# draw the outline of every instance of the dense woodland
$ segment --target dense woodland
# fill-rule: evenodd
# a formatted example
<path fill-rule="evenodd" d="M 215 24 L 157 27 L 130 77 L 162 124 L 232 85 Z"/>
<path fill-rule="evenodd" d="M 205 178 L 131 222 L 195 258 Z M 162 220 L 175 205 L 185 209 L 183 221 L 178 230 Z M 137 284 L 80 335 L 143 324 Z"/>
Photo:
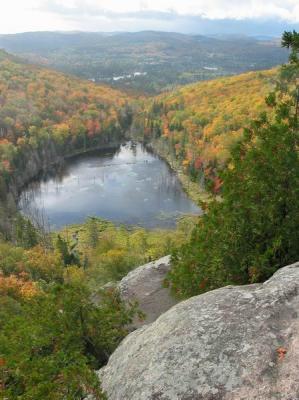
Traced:
<path fill-rule="evenodd" d="M 43 163 L 47 152 L 53 157 L 63 156 L 88 149 L 119 142 L 130 125 L 131 114 L 127 104 L 127 96 L 120 92 L 105 86 L 97 86 L 88 82 L 42 68 L 28 65 L 4 52 L 0 52 L 0 204 L 6 201 L 9 188 L 13 185 L 17 186 L 16 191 L 26 182 L 31 171 L 26 171 L 36 164 Z M 0 207 L 3 222 L 7 212 Z M 0 222 L 2 229 L 6 229 L 9 236 L 9 228 L 3 226 L 8 224 Z M 41 169 L 42 165 L 36 165 L 37 169 Z"/>
<path fill-rule="evenodd" d="M 193 181 L 211 193 L 209 203 L 200 203 L 205 213 L 199 219 L 183 218 L 174 231 L 148 231 L 138 228 L 117 226 L 96 218 L 89 218 L 84 225 L 66 227 L 60 232 L 44 233 L 16 211 L 10 221 L 12 234 L 2 231 L 0 243 L 0 396 L 5 399 L 83 400 L 89 393 L 96 399 L 105 399 L 94 371 L 106 363 L 109 356 L 128 332 L 128 325 L 136 313 L 142 318 L 136 304 L 125 306 L 114 289 L 100 289 L 106 282 L 118 280 L 136 266 L 169 253 L 173 256 L 173 268 L 166 282 L 176 296 L 187 297 L 229 284 L 242 284 L 263 281 L 279 268 L 299 259 L 299 170 L 298 147 L 299 89 L 299 33 L 286 31 L 281 44 L 291 50 L 289 63 L 278 70 L 247 74 L 184 87 L 174 92 L 138 102 L 115 90 L 38 67 L 28 65 L 4 52 L 0 53 L 0 168 L 2 210 L 6 210 L 7 193 L 30 161 L 51 148 L 60 156 L 120 140 L 131 126 L 130 133 L 146 139 L 164 156 L 171 156 Z"/>
<path fill-rule="evenodd" d="M 243 128 L 261 112 L 266 109 L 265 96 L 274 85 L 277 77 L 277 70 L 270 70 L 261 72 L 252 72 L 234 77 L 218 79 L 183 87 L 176 91 L 146 101 L 142 110 L 135 118 L 134 125 L 137 135 L 141 135 L 146 141 L 154 142 L 154 146 L 172 161 L 196 182 L 203 187 L 211 189 L 215 192 L 220 190 L 219 172 L 225 168 L 230 158 L 230 152 L 233 144 L 241 140 L 243 136 Z"/>
<path fill-rule="evenodd" d="M 14 213 L 10 217 L 7 202 L 11 189 L 20 176 L 26 178 L 25 171 L 52 149 L 51 155 L 64 155 L 120 140 L 127 128 L 130 116 L 126 108 L 127 96 L 107 87 L 101 87 L 58 73 L 28 65 L 2 51 L 0 57 L 0 137 L 1 223 L 3 238 L 11 238 L 15 244 L 1 243 L 0 269 L 1 333 L 0 365 L 1 397 L 9 398 L 42 399 L 79 398 L 90 392 L 98 398 L 103 398 L 92 369 L 102 364 L 125 333 L 125 325 L 130 319 L 131 311 L 125 309 L 115 294 L 104 296 L 100 308 L 91 303 L 88 285 L 80 279 L 71 279 L 67 268 L 72 262 L 76 266 L 72 269 L 74 277 L 81 263 L 78 255 L 74 256 L 68 248 L 67 242 L 62 239 L 56 241 L 49 236 L 45 242 L 45 234 L 38 231 L 30 221 Z M 101 325 L 101 334 L 97 329 Z"/>
<path fill-rule="evenodd" d="M 96 140 L 100 140 L 100 135 L 106 135 L 106 141 L 114 139 L 113 135 L 119 134 L 124 117 L 121 111 L 127 99 L 122 93 L 105 86 L 96 86 L 69 76 L 61 74 L 45 69 L 27 65 L 3 52 L 0 55 L 0 79 L 1 107 L 0 112 L 1 124 L 0 128 L 1 140 L 1 163 L 2 172 L 14 168 L 12 156 L 20 148 L 27 145 L 35 147 L 44 140 L 49 138 L 69 149 L 91 145 L 95 145 Z"/>
<path fill-rule="evenodd" d="M 298 83 L 299 73 L 299 33 L 284 32 L 282 45 L 291 49 L 290 62 L 280 69 L 276 87 L 266 97 L 265 102 L 269 108 L 257 118 L 253 118 L 248 127 L 244 129 L 243 138 L 233 146 L 228 166 L 220 175 L 222 181 L 221 200 L 216 200 L 204 205 L 205 213 L 192 233 L 192 239 L 174 254 L 175 266 L 171 272 L 170 280 L 172 287 L 179 296 L 186 297 L 197 294 L 229 284 L 259 283 L 270 277 L 278 268 L 297 261 L 299 257 L 299 203 L 298 199 L 299 183 L 299 160 L 298 156 L 299 122 L 299 87 Z"/>
<path fill-rule="evenodd" d="M 116 291 L 110 289 L 105 291 L 100 288 L 108 282 L 119 280 L 133 268 L 169 253 L 186 242 L 194 225 L 192 220 L 182 220 L 176 231 L 148 231 L 138 228 L 115 227 L 112 223 L 91 217 L 84 225 L 67 227 L 61 233 L 54 233 L 46 247 L 39 241 L 38 234 L 32 227 L 24 226 L 18 240 L 18 246 L 5 242 L 0 243 L 0 395 L 8 399 L 83 399 L 88 394 L 93 394 L 95 399 L 105 399 L 99 388 L 99 384 L 94 371 L 105 364 L 109 356 L 128 332 L 127 325 L 138 312 L 137 304 L 127 308 L 120 300 Z"/>
<path fill-rule="evenodd" d="M 92 218 L 82 226 L 67 228 L 58 234 L 52 234 L 39 229 L 15 210 L 9 222 L 12 230 L 3 229 L 0 244 L 0 383 L 1 397 L 27 399 L 81 399 L 91 393 L 97 398 L 103 399 L 94 370 L 104 364 L 111 353 L 127 332 L 126 326 L 136 312 L 136 307 L 125 308 L 114 291 L 104 292 L 98 289 L 109 281 L 119 279 L 134 267 L 171 252 L 185 242 L 193 225 L 193 221 L 183 220 L 176 231 L 157 231 L 149 232 L 139 228 L 129 229 Z M 62 156 L 121 141 L 130 124 L 131 115 L 127 96 L 106 86 L 97 86 L 91 83 L 45 69 L 28 65 L 2 51 L 0 64 L 1 104 L 0 110 L 1 132 L 0 154 L 1 160 L 1 179 L 2 223 L 7 213 L 7 200 L 10 188 L 27 167 L 47 154 Z M 94 301 L 95 297 L 101 299 L 99 303 Z"/>

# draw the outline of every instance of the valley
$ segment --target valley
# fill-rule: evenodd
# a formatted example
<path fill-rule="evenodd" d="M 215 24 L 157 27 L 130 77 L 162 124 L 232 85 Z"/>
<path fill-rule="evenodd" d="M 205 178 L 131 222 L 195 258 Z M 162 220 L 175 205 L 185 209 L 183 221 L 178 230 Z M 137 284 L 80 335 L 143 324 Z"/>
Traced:
<path fill-rule="evenodd" d="M 217 193 L 220 188 L 219 172 L 224 168 L 229 157 L 230 147 L 241 138 L 242 126 L 265 108 L 263 96 L 275 82 L 275 70 L 260 72 L 253 72 L 230 78 L 222 78 L 216 81 L 200 82 L 154 98 L 142 99 L 130 96 L 106 86 L 101 86 L 39 67 L 29 65 L 3 51 L 1 56 L 2 92 L 2 100 L 0 128 L 2 138 L 0 142 L 2 202 L 2 228 L 7 236 L 11 235 L 8 220 L 16 211 L 17 198 L 21 189 L 40 173 L 48 171 L 52 163 L 60 164 L 67 155 L 84 153 L 86 149 L 104 148 L 113 143 L 117 144 L 129 137 L 150 144 L 178 173 L 184 188 L 196 202 L 201 199 L 208 199 L 206 187 Z M 254 102 L 251 107 L 246 102 Z M 222 99 L 219 103 L 219 93 Z"/>
<path fill-rule="evenodd" d="M 288 56 L 287 51 L 281 48 L 278 39 L 258 40 L 254 38 L 238 36 L 211 37 L 165 32 L 146 31 L 133 33 L 110 33 L 74 32 L 70 33 L 56 32 L 37 32 L 12 35 L 0 35 L 0 47 L 25 59 L 29 62 L 52 68 L 100 83 L 105 83 L 128 92 L 141 95 L 152 95 L 165 91 L 172 90 L 178 86 L 203 80 L 207 80 L 229 75 L 234 75 L 249 71 L 254 71 L 268 69 L 276 66 L 286 61 Z"/>
<path fill-rule="evenodd" d="M 42 32 L 0 35 L 0 75 L 0 397 L 6 400 L 74 400 L 181 399 L 213 397 L 249 400 L 247 388 L 258 388 L 262 379 L 266 400 L 279 393 L 275 388 L 286 383 L 287 394 L 294 398 L 293 382 L 297 382 L 297 315 L 298 292 L 299 200 L 299 33 L 284 32 L 281 42 L 240 37 L 211 38 L 202 36 L 155 32 L 122 33 Z M 134 328 L 147 324 L 146 309 L 156 317 L 140 330 Z M 296 371 L 292 376 L 284 366 L 291 365 Z M 266 331 L 262 341 L 258 338 L 261 329 Z"/>

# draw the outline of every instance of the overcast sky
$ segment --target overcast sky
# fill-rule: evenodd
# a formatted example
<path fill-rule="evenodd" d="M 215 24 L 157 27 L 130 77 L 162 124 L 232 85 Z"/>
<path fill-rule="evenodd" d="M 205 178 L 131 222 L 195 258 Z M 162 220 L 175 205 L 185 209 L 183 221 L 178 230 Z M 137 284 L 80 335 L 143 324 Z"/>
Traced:
<path fill-rule="evenodd" d="M 260 27 L 257 34 L 272 34 L 276 29 L 278 34 L 280 29 L 289 23 L 289 26 L 299 23 L 299 0 L 0 0 L 0 33 L 12 33 L 29 31 L 52 30 L 115 31 L 134 31 L 152 29 L 156 30 L 177 31 L 188 33 L 202 33 L 206 30 L 213 30 L 226 24 L 225 30 L 240 31 L 253 23 Z"/>

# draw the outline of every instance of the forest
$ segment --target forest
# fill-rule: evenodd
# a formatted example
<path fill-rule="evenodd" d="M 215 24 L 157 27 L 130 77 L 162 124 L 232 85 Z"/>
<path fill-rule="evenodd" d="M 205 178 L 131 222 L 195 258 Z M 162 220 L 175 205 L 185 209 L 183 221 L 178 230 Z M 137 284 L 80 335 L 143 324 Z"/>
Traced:
<path fill-rule="evenodd" d="M 117 345 L 128 332 L 127 326 L 137 311 L 136 306 L 126 307 L 120 300 L 117 293 L 113 291 L 107 293 L 100 289 L 107 282 L 120 279 L 134 267 L 162 256 L 185 242 L 195 222 L 187 219 L 182 220 L 177 230 L 159 230 L 149 231 L 139 228 L 127 228 L 94 218 L 88 219 L 84 225 L 67 227 L 59 233 L 53 233 L 36 226 L 17 211 L 15 202 L 19 192 L 19 185 L 26 183 L 28 168 L 43 167 L 42 159 L 80 152 L 121 141 L 131 123 L 131 109 L 127 95 L 106 86 L 100 86 L 39 67 L 28 65 L 18 58 L 2 51 L 0 55 L 1 137 L 0 149 L 1 169 L 1 213 L 0 264 L 0 392 L 6 398 L 81 399 L 88 393 L 99 399 L 106 398 L 99 388 L 94 370 L 104 364 Z M 101 299 L 100 305 L 94 303 L 95 296 Z M 74 234 L 77 240 L 71 239 Z"/>
<path fill-rule="evenodd" d="M 101 400 L 107 399 L 100 387 L 95 371 L 105 364 L 113 351 L 129 332 L 129 325 L 135 315 L 143 319 L 137 304 L 124 304 L 114 288 L 102 289 L 106 283 L 119 280 L 137 266 L 171 253 L 173 266 L 165 283 L 178 298 L 187 298 L 222 286 L 263 282 L 282 266 L 299 260 L 299 161 L 298 156 L 299 80 L 299 33 L 286 31 L 282 38 L 282 46 L 290 50 L 289 62 L 280 68 L 192 84 L 152 98 L 131 97 L 117 90 L 29 64 L 5 52 L 0 52 L 0 191 L 1 211 L 0 268 L 0 397 L 9 400 L 43 399 L 47 400 L 84 399 L 88 396 Z M 204 214 L 199 217 L 181 218 L 175 230 L 148 230 L 137 227 L 116 225 L 92 216 L 83 224 L 67 226 L 58 232 L 48 232 L 38 227 L 11 206 L 26 180 L 28 169 L 50 167 L 42 162 L 48 157 L 62 158 L 66 155 L 122 141 L 128 135 L 148 142 L 177 170 L 208 194 L 209 201 L 198 200 Z"/>
<path fill-rule="evenodd" d="M 0 205 L 10 200 L 7 196 L 14 186 L 16 192 L 26 183 L 35 163 L 40 170 L 49 152 L 49 159 L 69 154 L 118 142 L 124 135 L 130 124 L 131 114 L 128 104 L 128 97 L 124 94 L 107 86 L 99 86 L 66 75 L 42 68 L 29 65 L 18 59 L 2 51 L 0 57 Z M 2 231 L 6 229 L 8 237 L 12 233 L 5 227 L 6 223 L 7 206 L 2 212 L 0 207 Z M 9 204 L 11 209 L 15 208 Z"/>
<path fill-rule="evenodd" d="M 146 31 L 133 33 L 121 32 L 111 34 L 96 32 L 75 32 L 71 33 L 55 32 L 36 32 L 11 35 L 0 35 L 0 47 L 31 62 L 49 67 L 87 79 L 122 89 L 130 93 L 147 94 L 151 95 L 171 90 L 177 86 L 199 81 L 216 78 L 223 76 L 239 74 L 248 71 L 262 70 L 277 66 L 287 60 L 287 50 L 280 47 L 279 39 L 273 38 L 258 40 L 256 38 L 237 35 L 233 36 L 210 37 L 199 35 L 187 35 L 171 32 Z"/>
<path fill-rule="evenodd" d="M 227 166 L 230 158 L 230 151 L 233 145 L 243 137 L 243 128 L 260 113 L 266 109 L 265 96 L 275 85 L 277 78 L 277 69 L 259 72 L 251 72 L 233 77 L 223 78 L 181 87 L 177 90 L 145 101 L 141 110 L 135 115 L 133 128 L 137 136 L 152 143 L 168 159 L 203 188 L 208 188 L 217 193 L 220 189 L 219 172 Z"/>
<path fill-rule="evenodd" d="M 46 245 L 39 239 L 38 232 L 30 225 L 18 225 L 21 231 L 17 245 L 9 242 L 0 242 L 0 371 L 0 394 L 8 399 L 65 399 L 81 399 L 92 393 L 95 399 L 106 399 L 100 388 L 94 371 L 105 364 L 109 356 L 129 331 L 127 326 L 136 313 L 142 320 L 142 315 L 138 313 L 137 305 L 125 306 L 114 289 L 105 290 L 101 289 L 106 283 L 119 280 L 135 267 L 169 253 L 186 242 L 195 223 L 187 219 L 183 219 L 176 230 L 160 230 L 148 231 L 138 228 L 117 227 L 110 222 L 91 217 L 84 225 L 66 227 L 62 232 L 53 234 Z M 77 240 L 71 239 L 75 234 Z"/>
<path fill-rule="evenodd" d="M 281 67 L 278 74 L 277 82 L 265 99 L 266 109 L 257 117 L 253 118 L 249 124 L 243 131 L 243 138 L 232 147 L 228 166 L 220 173 L 221 185 L 221 197 L 220 201 L 215 198 L 209 203 L 204 205 L 205 213 L 193 231 L 191 240 L 174 253 L 175 267 L 170 271 L 172 288 L 178 296 L 187 297 L 227 285 L 262 282 L 268 279 L 279 268 L 297 261 L 299 244 L 298 226 L 299 222 L 299 203 L 298 199 L 299 175 L 298 141 L 299 93 L 298 79 L 299 75 L 299 33 L 295 32 L 284 32 L 281 45 L 291 49 L 289 63 Z"/>

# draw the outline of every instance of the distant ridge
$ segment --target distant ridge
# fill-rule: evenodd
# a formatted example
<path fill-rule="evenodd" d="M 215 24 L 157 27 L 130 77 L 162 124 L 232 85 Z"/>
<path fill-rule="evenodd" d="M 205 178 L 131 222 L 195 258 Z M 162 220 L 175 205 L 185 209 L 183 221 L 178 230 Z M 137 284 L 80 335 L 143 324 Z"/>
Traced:
<path fill-rule="evenodd" d="M 0 47 L 33 63 L 40 64 L 96 82 L 102 82 L 118 88 L 140 93 L 154 95 L 161 92 L 171 90 L 177 86 L 229 75 L 234 75 L 253 70 L 264 70 L 280 64 L 286 61 L 288 52 L 280 47 L 278 39 L 255 38 L 247 36 L 226 34 L 221 36 L 215 35 L 211 37 L 198 34 L 193 35 L 173 32 L 150 31 L 105 33 L 97 32 L 31 32 L 8 35 L 0 35 Z"/>

